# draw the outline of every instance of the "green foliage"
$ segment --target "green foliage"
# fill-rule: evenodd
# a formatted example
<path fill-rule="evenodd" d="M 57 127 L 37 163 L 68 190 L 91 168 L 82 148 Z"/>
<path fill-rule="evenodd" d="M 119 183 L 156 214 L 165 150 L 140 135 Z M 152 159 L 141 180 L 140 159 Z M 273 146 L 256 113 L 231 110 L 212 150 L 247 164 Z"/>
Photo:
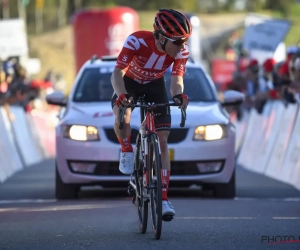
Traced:
<path fill-rule="evenodd" d="M 267 9 L 280 12 L 281 13 L 283 17 L 289 17 L 289 15 L 292 9 L 295 5 L 295 0 L 266 0 L 265 9 Z"/>
<path fill-rule="evenodd" d="M 43 17 L 43 30 L 46 31 L 57 29 L 59 24 L 58 15 L 59 6 L 63 1 L 67 8 L 63 13 L 64 17 L 67 21 L 71 20 L 72 13 L 83 8 L 92 8 L 90 7 L 105 8 L 121 5 L 122 6 L 128 6 L 138 11 L 140 15 L 140 27 L 144 29 L 151 30 L 154 16 L 158 9 L 163 8 L 174 8 L 185 12 L 206 13 L 231 12 L 234 11 L 234 7 L 237 0 L 227 0 L 227 2 L 216 0 L 139 0 L 44 0 Z M 295 0 L 248 0 L 247 2 L 246 11 L 261 13 L 280 18 L 287 18 L 293 22 L 293 26 L 286 39 L 287 45 L 299 40 L 300 28 L 300 4 L 295 4 Z M 36 12 L 35 7 L 35 0 L 20 0 L 27 5 L 25 6 L 27 18 L 27 29 L 29 33 L 35 33 L 35 16 Z M 13 18 L 18 17 L 18 0 L 9 0 L 10 17 Z M 0 3 L 0 18 L 2 13 L 2 6 Z"/>

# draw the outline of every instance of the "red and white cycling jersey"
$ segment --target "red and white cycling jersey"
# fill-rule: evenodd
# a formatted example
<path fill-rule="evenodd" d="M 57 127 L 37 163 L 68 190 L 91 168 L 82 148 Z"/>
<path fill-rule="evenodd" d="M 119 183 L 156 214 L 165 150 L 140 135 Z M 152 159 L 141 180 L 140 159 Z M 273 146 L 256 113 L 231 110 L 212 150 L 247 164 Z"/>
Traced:
<path fill-rule="evenodd" d="M 116 67 L 121 69 L 125 71 L 127 76 L 142 84 L 145 84 L 160 78 L 164 76 L 165 71 L 169 68 L 172 63 L 174 63 L 172 69 L 172 75 L 183 76 L 185 71 L 185 65 L 188 59 L 189 53 L 188 47 L 186 44 L 184 49 L 179 52 L 176 58 L 169 56 L 165 53 L 158 51 L 155 45 L 155 39 L 152 32 L 148 31 L 139 31 L 132 34 L 127 38 L 121 51 L 118 57 Z"/>

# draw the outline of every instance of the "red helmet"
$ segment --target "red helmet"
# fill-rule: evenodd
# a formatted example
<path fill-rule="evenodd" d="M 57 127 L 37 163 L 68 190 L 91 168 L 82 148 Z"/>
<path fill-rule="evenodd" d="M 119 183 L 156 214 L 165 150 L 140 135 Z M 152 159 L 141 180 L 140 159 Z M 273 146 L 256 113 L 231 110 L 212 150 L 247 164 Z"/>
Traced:
<path fill-rule="evenodd" d="M 281 76 L 285 75 L 289 75 L 289 66 L 288 62 L 285 62 L 280 66 L 279 71 L 279 75 Z"/>
<path fill-rule="evenodd" d="M 178 11 L 170 9 L 160 9 L 158 13 L 156 14 L 153 26 L 154 26 L 154 30 L 158 31 L 163 35 L 169 38 L 177 39 L 186 38 L 190 37 L 192 33 L 192 27 L 188 19 L 185 15 Z"/>
<path fill-rule="evenodd" d="M 272 72 L 275 64 L 276 64 L 275 60 L 273 58 L 269 58 L 268 60 L 267 58 L 263 64 L 263 67 L 266 73 L 267 72 Z"/>
<path fill-rule="evenodd" d="M 258 66 L 258 61 L 255 59 L 251 59 L 249 62 L 248 67 L 251 67 Z"/>

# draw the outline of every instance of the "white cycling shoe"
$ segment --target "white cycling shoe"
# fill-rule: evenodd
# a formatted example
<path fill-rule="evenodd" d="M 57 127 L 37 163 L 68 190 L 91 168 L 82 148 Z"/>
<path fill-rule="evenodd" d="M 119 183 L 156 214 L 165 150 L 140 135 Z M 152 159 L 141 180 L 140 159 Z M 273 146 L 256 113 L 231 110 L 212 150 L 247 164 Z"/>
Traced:
<path fill-rule="evenodd" d="M 134 171 L 134 153 L 132 152 L 121 152 L 120 156 L 119 169 L 123 174 L 132 174 Z"/>
<path fill-rule="evenodd" d="M 162 203 L 162 216 L 165 217 L 171 216 L 171 217 L 175 216 L 175 212 L 174 208 L 169 201 L 167 201 L 163 200 Z"/>

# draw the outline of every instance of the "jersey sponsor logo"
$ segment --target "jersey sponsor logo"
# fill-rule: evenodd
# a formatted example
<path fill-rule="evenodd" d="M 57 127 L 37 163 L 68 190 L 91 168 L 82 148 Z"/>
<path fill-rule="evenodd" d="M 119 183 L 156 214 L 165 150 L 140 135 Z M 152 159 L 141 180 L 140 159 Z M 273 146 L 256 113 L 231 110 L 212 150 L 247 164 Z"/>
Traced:
<path fill-rule="evenodd" d="M 148 46 L 144 40 L 143 38 L 141 38 L 137 39 L 141 42 L 140 43 L 147 47 L 148 47 Z"/>
<path fill-rule="evenodd" d="M 148 60 L 145 65 L 144 68 L 147 68 L 152 69 L 154 66 L 154 69 L 159 70 L 161 70 L 163 67 L 166 56 L 167 55 L 161 56 L 160 56 L 153 52 Z"/>
<path fill-rule="evenodd" d="M 146 70 L 139 67 L 135 66 L 135 64 L 131 62 L 130 67 L 128 71 L 132 78 L 141 79 L 142 79 L 141 81 L 143 84 L 148 81 L 151 81 L 155 79 L 161 78 L 164 74 L 164 72 L 154 72 L 150 70 Z"/>
<path fill-rule="evenodd" d="M 132 50 L 138 50 L 140 48 L 141 44 L 146 45 L 144 46 L 148 47 L 145 41 L 143 40 L 145 39 L 139 38 L 139 39 L 136 37 L 132 35 L 130 35 L 126 40 L 124 44 L 124 47 Z"/>

